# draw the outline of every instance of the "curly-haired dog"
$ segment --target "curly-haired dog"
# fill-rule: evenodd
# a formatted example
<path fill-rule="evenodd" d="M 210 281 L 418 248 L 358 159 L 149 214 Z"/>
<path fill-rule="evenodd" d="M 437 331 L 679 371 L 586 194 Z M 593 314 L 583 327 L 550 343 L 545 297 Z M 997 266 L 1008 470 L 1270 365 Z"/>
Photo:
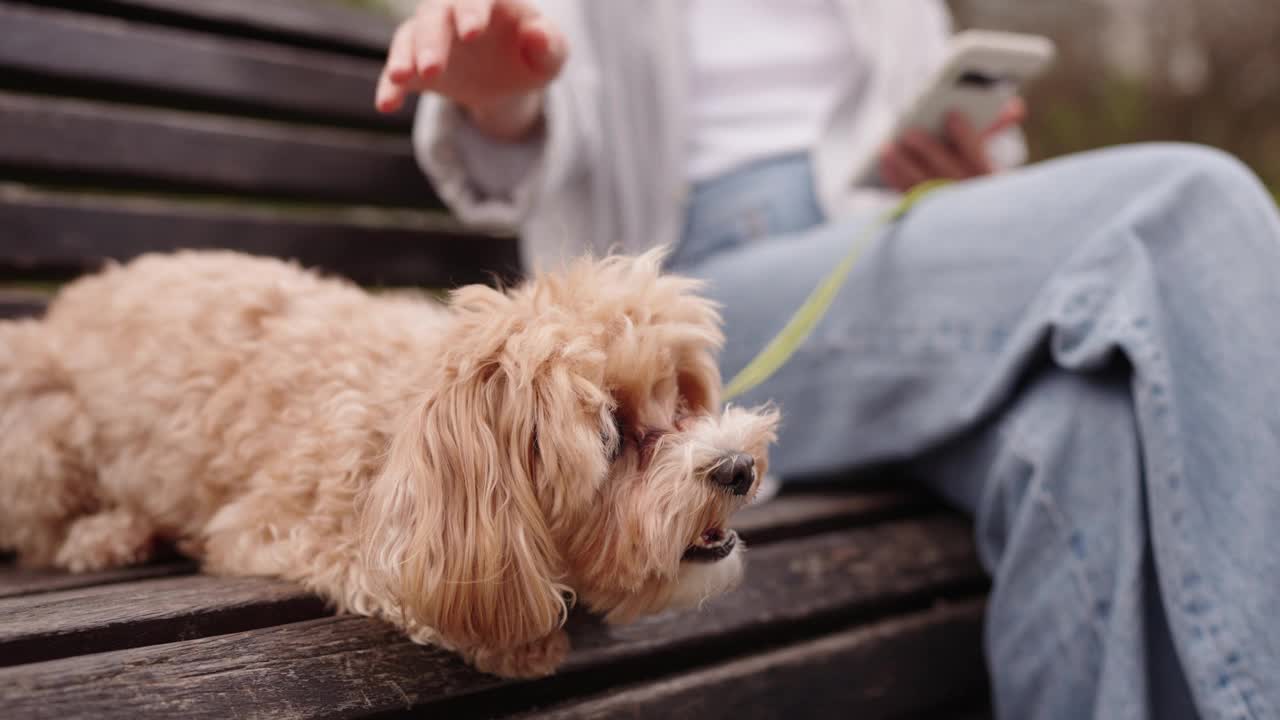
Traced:
<path fill-rule="evenodd" d="M 417 640 L 455 649 L 480 669 L 511 677 L 550 673 L 569 648 L 562 624 L 573 598 L 614 621 L 699 601 L 734 587 L 743 573 L 741 544 L 724 523 L 755 491 L 778 418 L 770 410 L 721 409 L 715 352 L 722 339 L 715 307 L 697 295 L 697 282 L 660 273 L 661 255 L 578 261 L 505 293 L 478 285 L 459 289 L 447 306 L 422 298 L 377 296 L 277 261 L 224 252 L 144 257 L 67 286 L 43 319 L 0 323 L 0 547 L 16 548 L 23 563 L 86 571 L 144 561 L 157 539 L 173 540 L 212 573 L 277 576 L 301 582 L 346 611 L 386 618 Z"/>

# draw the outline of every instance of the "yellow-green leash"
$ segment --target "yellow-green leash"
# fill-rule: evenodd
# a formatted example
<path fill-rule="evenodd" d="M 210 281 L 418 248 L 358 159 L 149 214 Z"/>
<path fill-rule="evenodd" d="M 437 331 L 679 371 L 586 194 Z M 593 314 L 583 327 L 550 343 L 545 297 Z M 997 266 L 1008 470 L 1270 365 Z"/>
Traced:
<path fill-rule="evenodd" d="M 821 282 L 798 309 L 784 327 L 728 384 L 724 392 L 724 400 L 730 400 L 759 386 L 787 362 L 825 315 L 869 241 L 877 232 L 903 217 L 922 199 L 950 181 L 938 180 L 920 184 L 913 188 L 892 208 L 858 235 L 849 251 L 841 261 Z"/>

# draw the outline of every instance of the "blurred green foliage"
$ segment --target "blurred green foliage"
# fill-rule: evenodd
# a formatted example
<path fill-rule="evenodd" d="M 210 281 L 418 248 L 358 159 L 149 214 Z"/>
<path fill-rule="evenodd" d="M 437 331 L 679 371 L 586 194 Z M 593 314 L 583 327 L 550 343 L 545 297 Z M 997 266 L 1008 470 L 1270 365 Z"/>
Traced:
<path fill-rule="evenodd" d="M 977 27 L 1038 33 L 1052 37 L 1060 50 L 1053 69 L 1026 89 L 1030 116 L 1025 127 L 1033 160 L 1119 144 L 1150 141 L 1175 141 L 1205 144 L 1228 151 L 1249 165 L 1280 198 L 1280 41 L 1280 4 L 1274 0 L 1081 0 L 1065 3 L 1029 3 L 1012 0 L 949 0 L 960 27 Z"/>
<path fill-rule="evenodd" d="M 388 12 L 388 4 L 383 0 L 318 0 L 324 2 L 328 2 L 355 7 L 362 9 L 381 12 Z"/>

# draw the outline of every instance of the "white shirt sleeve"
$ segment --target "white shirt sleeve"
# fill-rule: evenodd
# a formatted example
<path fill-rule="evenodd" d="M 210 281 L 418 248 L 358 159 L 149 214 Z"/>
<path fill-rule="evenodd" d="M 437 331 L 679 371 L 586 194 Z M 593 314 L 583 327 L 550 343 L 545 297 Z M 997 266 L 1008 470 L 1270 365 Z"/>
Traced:
<path fill-rule="evenodd" d="M 475 128 L 456 105 L 436 94 L 425 94 L 420 98 L 415 120 L 413 143 L 417 160 L 439 196 L 464 223 L 515 228 L 527 218 L 539 196 L 553 194 L 583 167 L 584 127 L 591 125 L 581 117 L 588 104 L 581 101 L 583 94 L 596 92 L 595 67 L 576 0 L 546 0 L 539 5 L 564 33 L 571 53 L 560 75 L 544 92 L 541 129 L 529 140 L 514 143 L 490 139 Z"/>

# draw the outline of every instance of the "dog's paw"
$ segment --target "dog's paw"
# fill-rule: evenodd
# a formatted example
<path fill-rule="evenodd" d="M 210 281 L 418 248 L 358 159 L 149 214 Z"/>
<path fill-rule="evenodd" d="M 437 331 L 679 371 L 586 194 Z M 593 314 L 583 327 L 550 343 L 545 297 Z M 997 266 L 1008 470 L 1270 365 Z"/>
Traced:
<path fill-rule="evenodd" d="M 481 648 L 471 651 L 471 663 L 479 670 L 502 677 L 513 678 L 532 678 L 543 677 L 553 674 L 563 662 L 570 648 L 570 643 L 567 633 L 561 628 L 544 638 L 524 646 L 498 650 L 486 648 Z"/>
<path fill-rule="evenodd" d="M 149 559 L 153 550 L 153 532 L 150 526 L 135 516 L 121 511 L 113 511 L 82 517 L 73 522 L 55 557 L 55 564 L 72 572 L 89 572 L 142 563 Z"/>

